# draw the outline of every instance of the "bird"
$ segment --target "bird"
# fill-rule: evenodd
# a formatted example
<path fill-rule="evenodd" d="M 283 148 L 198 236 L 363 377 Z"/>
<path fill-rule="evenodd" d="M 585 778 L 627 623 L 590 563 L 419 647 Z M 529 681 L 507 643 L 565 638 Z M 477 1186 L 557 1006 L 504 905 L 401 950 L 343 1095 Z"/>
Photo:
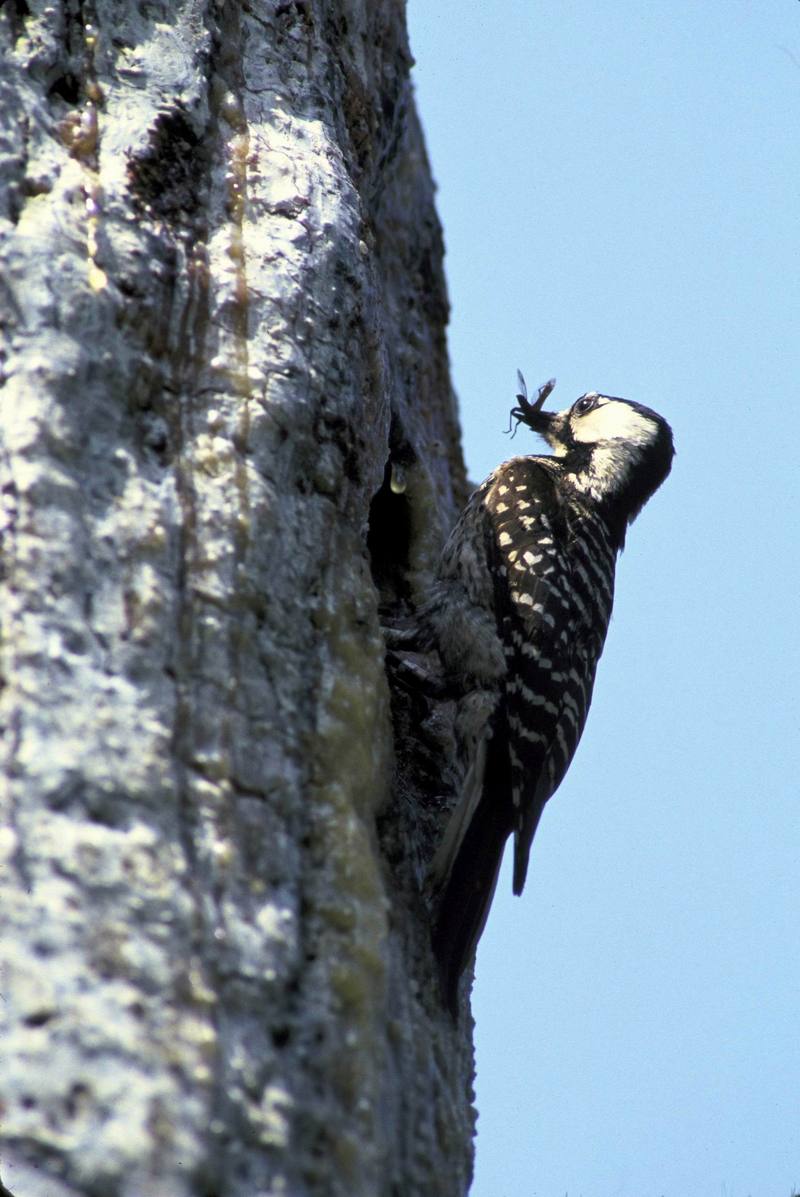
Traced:
<path fill-rule="evenodd" d="M 498 467 L 472 494 L 443 549 L 434 585 L 419 611 L 420 640 L 437 651 L 449 692 L 454 694 L 459 796 L 431 864 L 428 883 L 435 910 L 432 935 L 444 1002 L 457 1015 L 461 976 L 473 958 L 489 912 L 506 841 L 514 835 L 513 893 L 523 893 L 531 846 L 544 806 L 563 780 L 581 738 L 612 610 L 616 561 L 630 525 L 670 472 L 674 453 L 673 434 L 668 422 L 648 406 L 590 390 L 562 412 L 544 410 L 556 380 L 545 383 L 530 403 L 522 374 L 512 419 L 543 437 L 552 453 L 515 456 Z"/>

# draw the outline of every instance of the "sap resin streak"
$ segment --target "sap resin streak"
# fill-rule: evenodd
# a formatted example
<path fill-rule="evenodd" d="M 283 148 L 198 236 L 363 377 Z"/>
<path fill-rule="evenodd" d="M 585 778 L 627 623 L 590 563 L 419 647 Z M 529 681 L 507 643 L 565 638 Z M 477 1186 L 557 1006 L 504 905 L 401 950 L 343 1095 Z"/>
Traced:
<path fill-rule="evenodd" d="M 473 956 L 487 916 L 506 839 L 514 833 L 513 892 L 523 892 L 532 840 L 544 806 L 563 779 L 577 747 L 589 709 L 597 664 L 603 648 L 612 609 L 616 560 L 629 525 L 669 473 L 674 452 L 671 428 L 656 412 L 631 401 L 590 392 L 564 411 L 552 414 L 542 408 L 555 383 L 541 387 L 537 400 L 530 404 L 521 379 L 522 392 L 511 415 L 546 439 L 554 455 L 518 456 L 504 463 L 474 492 L 445 547 L 433 593 L 421 612 L 422 639 L 439 653 L 450 690 L 458 695 L 456 725 L 461 773 L 460 797 L 433 863 L 431 883 L 437 905 L 433 937 L 447 1003 L 456 1012 L 459 978 Z"/>

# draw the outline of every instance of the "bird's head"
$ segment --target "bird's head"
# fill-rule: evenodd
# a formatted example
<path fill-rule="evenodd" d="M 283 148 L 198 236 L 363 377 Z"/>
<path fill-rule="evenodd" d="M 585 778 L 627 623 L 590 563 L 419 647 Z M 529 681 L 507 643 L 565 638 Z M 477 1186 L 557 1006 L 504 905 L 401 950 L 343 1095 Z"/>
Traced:
<path fill-rule="evenodd" d="M 524 386 L 511 416 L 540 434 L 562 462 L 565 480 L 596 502 L 614 506 L 629 525 L 670 472 L 674 451 L 671 427 L 661 416 L 645 406 L 620 398 L 588 391 L 569 408 L 555 413 L 544 411 L 543 404 L 555 384 L 551 381 L 541 388 L 535 402 L 529 402 Z"/>

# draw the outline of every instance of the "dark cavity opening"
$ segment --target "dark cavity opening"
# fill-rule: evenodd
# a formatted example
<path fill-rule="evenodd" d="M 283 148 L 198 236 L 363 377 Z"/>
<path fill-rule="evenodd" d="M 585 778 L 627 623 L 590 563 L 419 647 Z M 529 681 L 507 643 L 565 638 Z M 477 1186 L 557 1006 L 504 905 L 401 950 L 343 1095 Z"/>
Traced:
<path fill-rule="evenodd" d="M 383 483 L 371 502 L 367 543 L 370 556 L 372 576 L 379 593 L 382 607 L 395 608 L 410 599 L 408 576 L 412 528 L 411 505 L 407 495 L 392 488 L 393 476 L 397 487 L 401 467 L 389 460 L 386 465 Z"/>

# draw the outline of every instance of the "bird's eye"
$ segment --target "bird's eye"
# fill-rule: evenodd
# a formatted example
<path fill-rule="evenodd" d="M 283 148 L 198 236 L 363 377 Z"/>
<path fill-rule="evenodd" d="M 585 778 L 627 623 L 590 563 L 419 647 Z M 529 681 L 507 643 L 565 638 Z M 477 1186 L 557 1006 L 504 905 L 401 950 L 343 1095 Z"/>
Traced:
<path fill-rule="evenodd" d="M 593 409 L 595 405 L 595 398 L 592 396 L 584 396 L 575 403 L 574 408 L 576 414 L 581 415 L 585 414 Z"/>

